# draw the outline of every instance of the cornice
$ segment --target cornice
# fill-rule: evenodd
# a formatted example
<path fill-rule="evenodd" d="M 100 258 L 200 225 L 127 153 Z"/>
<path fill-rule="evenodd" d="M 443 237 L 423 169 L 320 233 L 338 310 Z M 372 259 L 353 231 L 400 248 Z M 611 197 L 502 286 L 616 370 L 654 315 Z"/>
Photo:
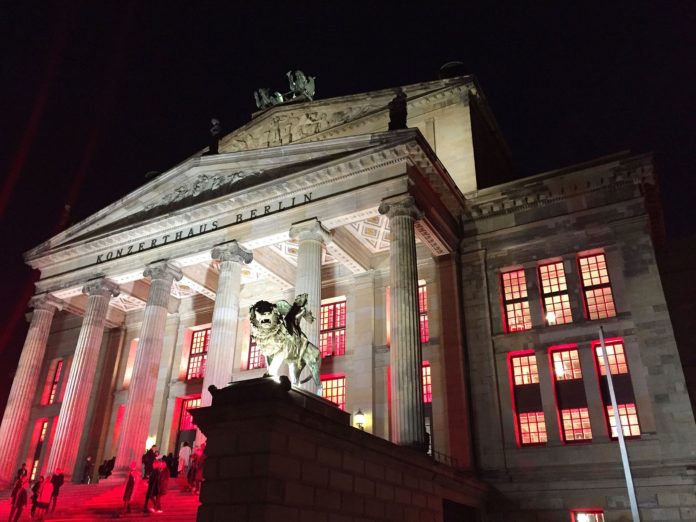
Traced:
<path fill-rule="evenodd" d="M 556 171 L 526 178 L 499 186 L 469 193 L 464 196 L 466 200 L 466 218 L 475 221 L 545 206 L 591 193 L 604 192 L 656 183 L 651 155 L 628 158 L 610 163 L 594 165 L 574 171 Z"/>
<path fill-rule="evenodd" d="M 407 130 L 390 136 L 386 133 L 372 137 L 377 146 L 371 148 L 371 152 L 360 150 L 349 156 L 310 168 L 300 173 L 269 181 L 235 194 L 222 196 L 172 213 L 164 217 L 153 218 L 143 223 L 136 224 L 118 232 L 109 232 L 64 247 L 60 247 L 43 255 L 31 256 L 32 251 L 26 254 L 25 259 L 33 268 L 42 269 L 49 265 L 67 261 L 86 254 L 92 254 L 134 241 L 141 238 L 158 234 L 183 226 L 194 226 L 201 222 L 226 213 L 236 212 L 242 208 L 300 195 L 309 189 L 347 179 L 351 177 L 407 161 L 410 150 L 405 145 L 417 135 L 417 130 Z"/>

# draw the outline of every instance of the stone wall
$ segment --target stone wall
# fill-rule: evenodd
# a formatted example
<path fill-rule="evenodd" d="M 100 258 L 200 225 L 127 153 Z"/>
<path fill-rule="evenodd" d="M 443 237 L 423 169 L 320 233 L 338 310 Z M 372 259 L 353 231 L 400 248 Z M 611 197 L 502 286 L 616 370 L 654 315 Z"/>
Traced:
<path fill-rule="evenodd" d="M 437 463 L 427 456 L 393 444 L 350 426 L 350 416 L 327 401 L 290 386 L 288 381 L 276 382 L 269 377 L 234 384 L 215 393 L 212 406 L 192 411 L 195 421 L 207 437 L 205 475 L 197 521 L 202 522 L 227 520 L 260 522 L 282 520 L 286 522 L 341 521 L 419 521 L 478 520 L 489 489 L 471 474 L 460 472 Z"/>

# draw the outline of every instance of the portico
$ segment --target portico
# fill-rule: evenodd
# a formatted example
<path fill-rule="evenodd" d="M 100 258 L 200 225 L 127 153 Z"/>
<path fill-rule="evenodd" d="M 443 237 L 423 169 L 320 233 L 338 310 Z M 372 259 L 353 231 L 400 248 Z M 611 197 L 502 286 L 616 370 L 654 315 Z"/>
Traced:
<path fill-rule="evenodd" d="M 203 405 L 209 402 L 208 385 L 223 386 L 239 374 L 241 351 L 249 351 L 247 309 L 256 299 L 292 299 L 292 294 L 309 293 L 309 305 L 317 321 L 306 330 L 314 343 L 319 344 L 321 297 L 331 297 L 330 288 L 385 268 L 389 257 L 399 256 L 387 272 L 399 271 L 391 285 L 405 288 L 411 307 L 392 308 L 388 338 L 402 342 L 404 325 L 411 330 L 418 325 L 418 308 L 413 308 L 418 284 L 416 237 L 420 254 L 426 262 L 456 249 L 456 242 L 447 242 L 457 209 L 427 203 L 438 192 L 448 191 L 448 178 L 438 163 L 430 160 L 429 145 L 417 131 L 407 130 L 251 151 L 227 153 L 191 159 L 108 208 L 77 229 L 70 229 L 28 254 L 28 261 L 43 272 L 36 290 L 71 313 L 84 317 L 83 330 L 92 332 L 88 346 L 100 344 L 99 329 L 125 329 L 124 346 L 137 345 L 134 356 L 122 347 L 115 378 L 127 369 L 130 375 L 127 389 L 116 390 L 112 410 L 105 418 L 100 450 L 106 458 L 115 449 L 119 469 L 139 459 L 148 442 L 175 444 L 174 424 L 181 421 L 177 398 L 199 393 Z M 74 359 L 49 458 L 43 467 L 63 467 L 67 473 L 76 473 L 84 457 L 87 426 L 75 424 L 80 415 L 67 417 L 69 404 L 80 397 L 81 411 L 89 406 L 91 381 Z M 205 374 L 200 385 L 177 383 L 176 360 L 184 361 L 178 347 L 166 347 L 168 318 L 184 323 L 192 317 L 191 298 L 197 303 L 196 322 L 208 316 L 211 327 Z M 409 445 L 423 443 L 424 431 L 417 386 L 404 408 L 400 404 L 402 381 L 394 379 L 392 414 L 411 419 L 418 434 L 404 438 L 391 429 L 392 440 Z M 414 215 L 410 231 L 394 226 L 392 214 L 380 215 L 382 202 L 403 199 L 423 203 L 424 211 Z M 99 313 L 102 323 L 94 323 L 93 298 L 85 295 L 82 287 L 96 276 L 108 283 L 109 294 L 99 293 L 104 303 Z M 421 361 L 421 349 L 417 333 L 410 332 L 409 369 L 417 374 Z M 389 227 L 392 246 L 405 233 L 413 243 L 408 253 L 390 252 Z M 374 414 L 375 431 L 388 438 L 391 430 L 382 428 L 373 404 L 360 404 L 355 406 Z M 396 371 L 402 351 L 393 352 L 391 364 Z M 97 362 L 94 358 L 86 371 L 91 376 Z M 406 258 L 410 267 L 405 273 L 399 268 Z M 15 465 L 7 464 L 6 477 Z M 176 336 L 186 337 L 185 327 Z M 174 369 L 162 374 L 165 365 Z"/>

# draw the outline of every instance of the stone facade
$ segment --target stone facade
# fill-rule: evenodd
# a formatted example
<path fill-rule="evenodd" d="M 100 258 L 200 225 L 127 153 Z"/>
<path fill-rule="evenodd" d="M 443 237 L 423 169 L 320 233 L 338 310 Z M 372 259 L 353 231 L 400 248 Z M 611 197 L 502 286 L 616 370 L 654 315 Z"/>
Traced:
<path fill-rule="evenodd" d="M 11 403 L 0 427 L 0 442 L 13 448 L 0 463 L 0 481 L 7 481 L 22 461 L 39 473 L 57 465 L 76 478 L 87 455 L 99 462 L 115 455 L 121 468 L 151 444 L 175 453 L 182 440 L 204 440 L 193 429 L 187 408 L 208 404 L 203 382 L 222 385 L 263 376 L 249 333 L 248 307 L 259 299 L 292 301 L 298 293 L 308 293 L 316 322 L 306 330 L 333 354 L 322 359 L 323 393 L 341 402 L 346 413 L 364 412 L 364 430 L 384 441 L 376 442 L 344 427 L 332 434 L 373 449 L 385 441 L 429 450 L 429 468 L 437 460 L 490 485 L 490 507 L 478 513 L 489 520 L 568 520 L 573 509 L 603 509 L 606 520 L 620 520 L 629 510 L 617 445 L 610 437 L 593 349 L 601 325 L 608 338 L 622 340 L 630 372 L 626 378 L 638 413 L 640 437 L 627 440 L 641 512 L 646 520 L 693 520 L 696 454 L 694 420 L 652 246 L 660 221 L 654 203 L 656 181 L 651 157 L 622 154 L 513 182 L 507 150 L 480 88 L 471 76 L 407 86 L 408 129 L 388 131 L 389 103 L 397 92 L 393 89 L 326 100 L 280 105 L 256 114 L 248 124 L 220 140 L 219 153 L 194 155 L 108 207 L 26 253 L 27 263 L 41 271 L 31 328 L 15 388 L 31 396 Z M 585 443 L 565 442 L 549 349 L 569 345 L 577 351 L 583 394 L 588 416 Z M 538 418 L 545 420 L 545 444 L 522 445 L 510 372 L 510 353 L 534 354 L 538 371 Z M 588 319 L 577 259 L 586 253 L 606 258 L 615 312 L 600 320 Z M 538 268 L 550 262 L 565 269 L 569 324 L 546 325 Z M 509 332 L 501 304 L 501 274 L 513 270 L 525 273 L 530 322 L 525 330 Z M 95 300 L 81 291 L 95 277 L 113 290 L 100 295 L 99 321 L 95 321 Z M 412 210 L 404 215 L 392 210 L 406 201 Z M 75 440 L 66 441 L 62 426 L 70 426 Z M 427 382 L 418 379 L 421 363 L 426 363 Z M 311 237 L 302 232 L 310 225 L 319 232 Z M 483 507 L 471 498 L 468 507 Z"/>

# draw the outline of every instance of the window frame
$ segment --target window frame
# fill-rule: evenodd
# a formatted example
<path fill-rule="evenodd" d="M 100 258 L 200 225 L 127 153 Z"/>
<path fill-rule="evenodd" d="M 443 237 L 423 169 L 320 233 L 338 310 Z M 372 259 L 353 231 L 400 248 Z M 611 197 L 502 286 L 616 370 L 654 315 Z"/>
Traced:
<path fill-rule="evenodd" d="M 422 369 L 421 373 L 422 385 L 422 393 L 423 403 L 430 404 L 432 403 L 432 368 L 430 362 L 426 360 L 427 361 L 422 361 Z"/>
<path fill-rule="evenodd" d="M 508 352 L 507 357 L 509 388 L 511 396 L 511 408 L 513 417 L 515 436 L 515 440 L 518 448 L 537 447 L 545 447 L 548 442 L 548 429 L 545 416 L 543 409 L 543 404 L 540 410 L 522 412 L 518 412 L 517 399 L 515 392 L 517 387 L 528 386 L 535 386 L 540 387 L 538 362 L 536 361 L 537 355 L 534 350 L 520 350 L 522 351 Z M 523 438 L 521 417 L 522 413 L 528 415 L 532 413 L 541 414 L 544 421 L 544 432 L 545 441 L 523 443 Z M 528 364 L 524 367 L 535 368 L 535 372 L 519 372 L 523 382 L 517 383 L 516 380 L 514 359 L 530 358 L 528 357 L 534 357 L 534 364 Z M 531 376 L 529 382 L 525 382 L 527 376 Z M 536 375 L 536 381 L 533 379 Z"/>
<path fill-rule="evenodd" d="M 336 373 L 334 374 L 327 374 L 320 377 L 322 386 L 321 397 L 335 404 L 340 410 L 346 411 L 346 378 L 344 373 Z M 332 388 L 340 390 L 338 394 L 331 394 L 331 397 L 335 396 L 342 398 L 342 402 L 336 402 L 328 396 L 328 390 Z M 340 382 L 340 386 L 331 387 L 327 388 L 325 384 L 329 382 Z"/>
<path fill-rule="evenodd" d="M 429 333 L 428 304 L 428 296 L 427 285 L 425 281 L 418 281 L 418 297 L 419 319 L 419 335 L 421 344 L 425 344 L 429 342 L 430 338 Z"/>
<path fill-rule="evenodd" d="M 209 346 L 211 330 L 211 326 L 192 330 L 192 333 L 189 348 L 188 358 L 185 376 L 185 381 L 192 381 L 202 379 L 204 379 L 207 361 L 207 357 Z M 204 337 L 202 344 L 202 350 L 194 352 L 194 346 L 197 341 L 197 336 L 201 334 L 202 332 Z M 193 361 L 200 359 L 200 364 L 198 367 L 198 372 L 194 375 L 191 374 Z"/>
<path fill-rule="evenodd" d="M 572 324 L 574 321 L 568 286 L 568 278 L 566 273 L 565 264 L 563 259 L 549 260 L 539 263 L 537 267 L 537 274 L 539 286 L 539 293 L 543 315 L 543 319 L 546 326 L 556 326 Z M 549 274 L 548 267 L 554 267 L 557 290 L 550 289 L 549 291 L 545 291 L 545 281 L 542 269 L 547 268 L 547 274 Z M 553 301 L 556 297 L 560 299 L 560 308 L 562 312 L 563 322 L 558 322 L 558 314 L 556 310 L 556 305 Z M 549 310 L 546 301 L 547 298 L 552 299 L 553 310 Z M 550 312 L 553 312 L 555 318 L 553 324 L 549 321 L 548 316 Z M 558 270 L 559 265 L 563 272 L 561 277 Z M 552 281 L 554 278 L 549 275 L 548 279 Z M 548 286 L 553 287 L 553 283 L 549 282 Z M 563 283 L 559 283 L 562 276 Z M 565 287 L 561 289 L 561 284 Z M 567 304 L 567 308 L 563 305 Z"/>
<path fill-rule="evenodd" d="M 526 273 L 524 268 L 516 268 L 503 271 L 500 272 L 499 282 L 500 286 L 500 295 L 503 318 L 503 324 L 505 333 L 514 333 L 533 329 L 529 300 L 529 292 L 527 286 Z M 520 297 L 515 297 L 507 298 L 508 293 L 515 295 L 514 287 L 510 286 L 510 292 L 507 292 L 505 281 L 506 277 L 514 273 L 522 274 L 523 284 L 521 283 L 519 275 L 516 278 L 517 283 L 516 287 Z M 508 306 L 513 306 L 512 312 L 516 325 L 513 330 L 508 312 Z M 522 321 L 522 327 L 518 328 L 517 315 L 518 310 L 514 305 L 521 305 L 520 309 Z M 524 291 L 524 295 L 522 295 L 522 288 Z"/>
<path fill-rule="evenodd" d="M 582 291 L 583 307 L 586 320 L 591 321 L 605 319 L 615 317 L 617 313 L 616 301 L 614 297 L 614 292 L 609 272 L 608 261 L 604 252 L 592 252 L 588 253 L 577 254 L 577 259 L 578 277 Z M 613 307 L 613 315 L 591 317 L 589 302 L 587 292 L 598 290 L 608 289 Z M 599 256 L 603 257 L 604 269 L 607 281 L 606 283 L 599 283 L 590 285 L 586 285 L 582 262 L 583 259 L 595 258 Z M 601 270 L 598 263 L 597 270 Z M 595 294 L 594 299 L 598 298 Z M 606 293 L 602 295 L 603 299 Z M 599 277 L 601 278 L 601 272 Z"/>
<path fill-rule="evenodd" d="M 265 368 L 266 366 L 266 362 L 265 358 L 262 354 L 259 346 L 254 337 L 250 335 L 249 338 L 249 343 L 247 355 L 246 368 L 247 371 Z"/>
<path fill-rule="evenodd" d="M 322 358 L 341 356 L 345 355 L 346 345 L 347 301 L 346 297 L 343 296 L 323 302 L 320 306 L 319 325 L 319 347 Z M 332 312 L 326 314 L 326 320 L 327 324 L 333 323 L 332 327 L 323 328 L 325 318 L 325 311 L 332 310 Z M 330 351 L 325 350 L 326 346 L 330 347 Z"/>

